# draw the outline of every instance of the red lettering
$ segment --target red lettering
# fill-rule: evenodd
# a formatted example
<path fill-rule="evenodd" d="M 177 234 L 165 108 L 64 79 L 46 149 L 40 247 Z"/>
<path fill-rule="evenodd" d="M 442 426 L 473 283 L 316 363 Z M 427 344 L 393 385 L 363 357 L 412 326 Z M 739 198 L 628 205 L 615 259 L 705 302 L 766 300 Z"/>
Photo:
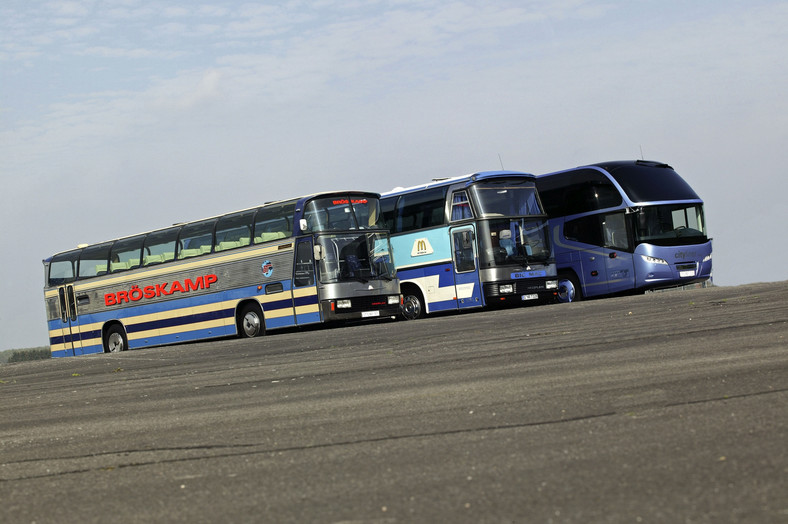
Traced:
<path fill-rule="evenodd" d="M 218 282 L 218 276 L 215 274 L 209 274 L 192 279 L 188 278 L 182 282 L 177 280 L 171 283 L 167 282 L 153 285 L 149 285 L 141 288 L 137 285 L 132 285 L 129 291 L 119 291 L 115 293 L 106 293 L 104 296 L 105 306 L 111 306 L 134 302 L 144 299 L 150 299 L 163 296 L 167 296 L 176 292 L 185 293 L 202 289 L 208 289 L 211 285 Z"/>

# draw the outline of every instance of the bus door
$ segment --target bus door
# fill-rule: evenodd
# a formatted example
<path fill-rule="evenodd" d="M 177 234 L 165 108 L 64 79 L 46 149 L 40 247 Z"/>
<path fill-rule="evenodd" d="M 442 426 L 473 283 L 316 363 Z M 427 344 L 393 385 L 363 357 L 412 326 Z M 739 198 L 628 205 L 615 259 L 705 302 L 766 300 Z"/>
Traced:
<path fill-rule="evenodd" d="M 624 212 L 617 212 L 602 216 L 602 226 L 605 243 L 605 247 L 608 252 L 604 260 L 607 285 L 607 293 L 615 293 L 633 289 L 635 281 L 633 255 L 631 247 L 630 236 L 627 230 Z"/>
<path fill-rule="evenodd" d="M 297 239 L 295 250 L 292 294 L 295 313 L 295 325 L 304 325 L 321 321 L 321 316 L 316 279 L 313 243 L 311 237 Z"/>
<path fill-rule="evenodd" d="M 58 287 L 58 291 L 61 325 L 64 347 L 67 356 L 76 356 L 78 350 L 82 348 L 81 339 L 80 337 L 76 296 L 73 285 L 68 285 Z"/>
<path fill-rule="evenodd" d="M 484 306 L 479 272 L 475 230 L 473 226 L 463 226 L 450 229 L 455 283 L 455 293 L 458 309 Z"/>

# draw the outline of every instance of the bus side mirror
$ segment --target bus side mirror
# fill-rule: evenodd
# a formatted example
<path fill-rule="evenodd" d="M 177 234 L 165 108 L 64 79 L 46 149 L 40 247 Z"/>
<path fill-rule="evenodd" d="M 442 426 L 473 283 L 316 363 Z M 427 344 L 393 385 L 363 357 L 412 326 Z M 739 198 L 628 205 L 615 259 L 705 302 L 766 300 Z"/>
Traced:
<path fill-rule="evenodd" d="M 318 245 L 313 245 L 314 260 L 319 261 L 322 259 L 322 246 Z"/>
<path fill-rule="evenodd" d="M 308 231 L 308 224 L 306 219 L 305 218 L 301 218 L 299 223 L 301 231 Z"/>

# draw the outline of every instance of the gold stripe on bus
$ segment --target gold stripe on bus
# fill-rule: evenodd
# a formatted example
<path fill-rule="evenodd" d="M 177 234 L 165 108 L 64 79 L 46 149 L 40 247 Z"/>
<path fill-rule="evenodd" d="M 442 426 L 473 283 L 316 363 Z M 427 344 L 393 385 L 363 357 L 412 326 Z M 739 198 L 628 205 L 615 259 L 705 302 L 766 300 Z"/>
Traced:
<path fill-rule="evenodd" d="M 298 315 L 310 313 L 315 313 L 319 312 L 319 304 L 310 304 L 312 305 L 298 306 L 295 309 L 296 314 Z"/>
<path fill-rule="evenodd" d="M 317 296 L 317 287 L 308 287 L 306 288 L 297 288 L 293 290 L 293 298 L 299 298 L 309 296 Z"/>
<path fill-rule="evenodd" d="M 226 319 L 217 319 L 184 325 L 158 329 L 158 335 L 161 336 L 169 335 L 205 329 L 211 329 L 224 327 Z"/>

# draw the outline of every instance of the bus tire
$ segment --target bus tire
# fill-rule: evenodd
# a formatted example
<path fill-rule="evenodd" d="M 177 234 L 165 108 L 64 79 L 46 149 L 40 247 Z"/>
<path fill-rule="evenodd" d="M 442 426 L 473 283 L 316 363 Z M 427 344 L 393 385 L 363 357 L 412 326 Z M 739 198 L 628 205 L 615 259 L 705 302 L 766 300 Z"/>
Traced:
<path fill-rule="evenodd" d="M 248 303 L 241 308 L 237 318 L 237 329 L 239 338 L 253 338 L 264 334 L 264 324 L 262 311 L 258 305 L 254 303 Z"/>
<path fill-rule="evenodd" d="M 126 334 L 124 328 L 119 324 L 112 324 L 107 330 L 103 338 L 104 352 L 107 353 L 115 353 L 127 350 L 128 348 L 128 343 Z"/>
<path fill-rule="evenodd" d="M 400 311 L 401 317 L 406 320 L 415 320 L 424 317 L 425 313 L 424 300 L 420 291 L 415 287 L 409 286 L 402 290 L 403 294 L 403 302 Z"/>
<path fill-rule="evenodd" d="M 582 300 L 582 292 L 577 277 L 572 273 L 563 273 L 559 275 L 558 282 L 558 287 L 557 300 L 561 303 L 567 303 L 576 302 Z"/>

